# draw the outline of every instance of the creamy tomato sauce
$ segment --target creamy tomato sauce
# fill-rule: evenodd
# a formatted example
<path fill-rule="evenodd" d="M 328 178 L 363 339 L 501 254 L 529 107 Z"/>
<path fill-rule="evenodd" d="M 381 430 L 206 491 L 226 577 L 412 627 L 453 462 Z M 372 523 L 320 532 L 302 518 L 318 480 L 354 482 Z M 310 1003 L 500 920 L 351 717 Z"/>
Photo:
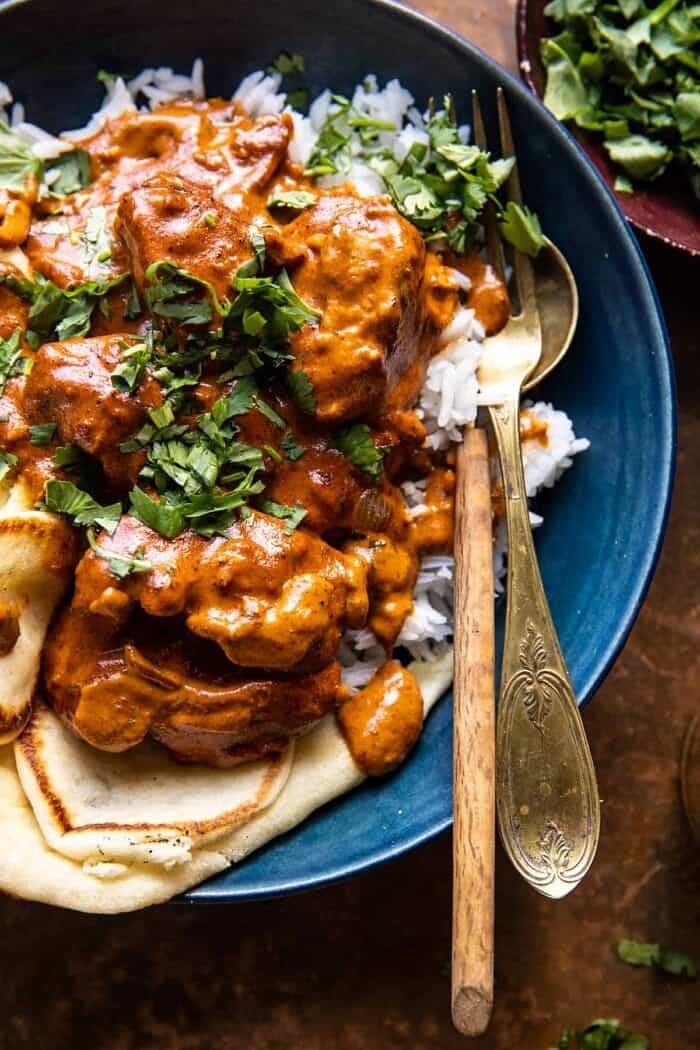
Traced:
<path fill-rule="evenodd" d="M 90 181 L 65 198 L 39 197 L 35 179 L 0 199 L 0 324 L 0 339 L 18 339 L 18 352 L 0 399 L 0 445 L 35 498 L 93 528 L 75 565 L 75 582 L 46 642 L 43 683 L 47 699 L 70 727 L 95 748 L 118 753 L 151 735 L 181 760 L 224 766 L 276 752 L 334 709 L 355 761 L 369 774 L 381 774 L 401 761 L 420 733 L 423 707 L 417 682 L 390 654 L 409 613 L 421 556 L 451 550 L 454 476 L 448 462 L 424 448 L 425 431 L 413 407 L 440 332 L 465 296 L 489 334 L 504 325 L 510 307 L 501 279 L 476 255 L 439 257 L 385 197 L 362 198 L 349 186 L 323 191 L 288 159 L 292 124 L 287 114 L 250 119 L 233 102 L 182 102 L 114 119 L 79 146 L 89 154 Z M 369 626 L 387 652 L 387 664 L 352 698 L 342 684 L 337 654 L 344 630 Z M 112 519 L 50 503 L 56 480 L 75 487 L 105 508 L 121 505 Z M 425 512 L 411 517 L 399 485 L 425 478 Z M 19 636 L 15 609 L 0 609 L 0 651 L 10 651 Z M 58 302 L 62 313 L 36 310 L 38 285 Z M 303 193 L 300 206 L 275 205 L 271 199 Z M 460 291 L 454 268 L 471 278 L 471 293 Z M 7 261 L 18 248 L 24 254 L 22 269 Z M 229 515 L 215 523 L 213 503 Z M 245 295 L 260 297 L 236 312 Z"/>

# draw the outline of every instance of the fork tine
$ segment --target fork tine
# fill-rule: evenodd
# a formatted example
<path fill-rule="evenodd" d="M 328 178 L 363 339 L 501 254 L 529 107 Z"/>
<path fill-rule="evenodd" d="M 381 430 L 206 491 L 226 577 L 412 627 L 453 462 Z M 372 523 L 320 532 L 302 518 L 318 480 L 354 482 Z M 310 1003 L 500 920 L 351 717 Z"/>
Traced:
<path fill-rule="evenodd" d="M 509 200 L 522 205 L 522 196 L 513 136 L 503 89 L 500 86 L 497 90 L 497 104 L 502 154 L 503 158 L 516 157 L 516 162 L 508 179 L 506 185 Z M 514 264 L 521 314 L 536 313 L 535 285 L 533 271 L 529 258 L 522 252 L 514 250 Z"/>
<path fill-rule="evenodd" d="M 493 202 L 489 200 L 486 205 L 483 212 L 483 222 L 485 230 L 488 260 L 502 278 L 505 272 L 505 261 L 498 228 L 496 212 Z M 483 150 L 487 150 L 488 146 L 481 108 L 477 92 L 472 90 L 472 126 L 475 145 Z"/>

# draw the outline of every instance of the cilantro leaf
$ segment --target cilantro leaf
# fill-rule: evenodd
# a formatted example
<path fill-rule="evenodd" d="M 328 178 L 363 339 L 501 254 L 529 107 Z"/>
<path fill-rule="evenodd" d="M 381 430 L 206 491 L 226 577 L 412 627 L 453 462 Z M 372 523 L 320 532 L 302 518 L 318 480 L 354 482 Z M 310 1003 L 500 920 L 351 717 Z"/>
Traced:
<path fill-rule="evenodd" d="M 302 412 L 309 415 L 313 415 L 316 410 L 316 402 L 312 384 L 306 372 L 300 369 L 295 369 L 287 373 L 286 382 L 295 403 Z"/>
<path fill-rule="evenodd" d="M 385 450 L 375 444 L 368 426 L 363 423 L 355 423 L 337 432 L 334 438 L 334 444 L 353 464 L 364 472 L 374 481 L 378 481 L 382 474 L 384 454 Z"/>
<path fill-rule="evenodd" d="M 269 67 L 268 72 L 276 72 L 284 75 L 298 73 L 303 73 L 305 69 L 305 62 L 303 56 L 298 53 L 292 53 L 285 51 L 281 51 Z"/>
<path fill-rule="evenodd" d="M 109 571 L 118 578 L 122 579 L 129 575 L 151 572 L 153 568 L 153 564 L 143 558 L 143 548 L 137 548 L 132 555 L 125 555 L 120 552 L 111 550 L 98 545 L 92 528 L 88 528 L 87 533 L 88 542 L 93 552 L 99 557 L 107 561 Z"/>
<path fill-rule="evenodd" d="M 91 276 L 93 276 L 92 271 L 111 259 L 112 241 L 107 222 L 107 212 L 105 207 L 101 205 L 90 209 L 87 218 L 82 240 L 83 254 Z"/>
<path fill-rule="evenodd" d="M 54 466 L 59 469 L 70 470 L 78 469 L 83 466 L 85 459 L 85 455 L 82 450 L 78 446 L 71 444 L 58 446 L 55 450 L 53 460 Z"/>
<path fill-rule="evenodd" d="M 177 504 L 170 504 L 162 500 L 154 500 L 138 487 L 134 486 L 129 494 L 130 502 L 129 512 L 150 528 L 169 539 L 174 538 L 184 530 L 185 522 L 182 506 Z"/>
<path fill-rule="evenodd" d="M 140 385 L 148 365 L 152 359 L 153 353 L 152 336 L 149 341 L 136 343 L 121 352 L 119 364 L 113 370 L 110 377 L 112 385 L 119 391 L 125 393 L 133 393 Z"/>
<path fill-rule="evenodd" d="M 635 179 L 644 180 L 655 178 L 663 172 L 672 158 L 671 152 L 662 142 L 654 141 L 643 135 L 636 134 L 620 140 L 606 142 L 605 147 L 612 160 L 618 164 Z"/>
<path fill-rule="evenodd" d="M 160 260 L 149 265 L 145 272 L 146 287 L 145 296 L 148 307 L 152 313 L 165 319 L 175 320 L 184 325 L 198 325 L 210 323 L 214 317 L 212 306 L 221 317 L 227 314 L 230 305 L 226 300 L 220 301 L 213 285 L 166 260 Z M 201 298 L 202 289 L 208 294 L 209 299 Z M 196 294 L 201 297 L 193 299 Z"/>
<path fill-rule="evenodd" d="M 283 435 L 281 442 L 286 458 L 293 462 L 302 457 L 306 451 L 305 447 L 300 445 L 295 441 L 293 433 L 289 427 Z"/>
<path fill-rule="evenodd" d="M 90 180 L 90 157 L 86 150 L 76 149 L 61 154 L 51 162 L 45 173 L 45 180 L 51 195 L 55 197 L 64 197 L 79 191 L 87 186 Z"/>
<path fill-rule="evenodd" d="M 68 289 L 62 289 L 40 274 L 36 274 L 34 282 L 26 282 L 21 293 L 32 301 L 29 312 L 27 338 L 33 346 L 51 340 L 64 340 L 85 335 L 89 330 L 94 309 L 100 301 L 127 278 L 126 274 L 107 280 L 93 280 Z"/>
<path fill-rule="evenodd" d="M 46 446 L 50 445 L 55 435 L 57 424 L 52 422 L 37 424 L 29 427 L 29 438 L 32 445 L 39 446 Z"/>
<path fill-rule="evenodd" d="M 288 535 L 293 532 L 307 515 L 307 510 L 298 505 L 293 507 L 279 503 L 270 499 L 263 499 L 259 501 L 259 507 L 263 512 L 275 517 L 282 519 L 286 519 L 285 531 Z"/>
<path fill-rule="evenodd" d="M 537 216 L 524 205 L 519 205 L 511 201 L 507 205 L 499 224 L 502 235 L 510 243 L 520 251 L 532 256 L 536 256 L 544 244 L 544 237 Z"/>
<path fill-rule="evenodd" d="M 0 339 L 0 396 L 3 392 L 8 379 L 17 374 L 21 374 L 23 370 L 21 348 L 21 329 L 17 328 L 8 339 Z"/>
<path fill-rule="evenodd" d="M 580 1030 L 569 1028 L 563 1030 L 556 1047 L 550 1050 L 650 1050 L 651 1045 L 648 1039 L 644 1036 L 626 1031 L 621 1026 L 619 1020 L 609 1019 L 599 1019 L 594 1021 L 584 1029 Z"/>
<path fill-rule="evenodd" d="M 286 426 L 286 421 L 265 402 L 259 397 L 255 397 L 255 406 L 261 413 L 265 417 L 276 426 L 283 430 Z"/>
<path fill-rule="evenodd" d="M 21 190 L 29 176 L 41 177 L 42 169 L 41 161 L 36 157 L 28 144 L 9 128 L 7 124 L 0 119 L 0 189 Z"/>
<path fill-rule="evenodd" d="M 267 201 L 267 208 L 273 208 L 277 207 L 300 211 L 305 209 L 316 203 L 317 196 L 307 191 L 299 190 L 300 191 L 279 192 L 272 194 Z"/>
<path fill-rule="evenodd" d="M 4 479 L 4 478 L 13 467 L 18 463 L 18 456 L 0 449 L 0 480 Z"/>
<path fill-rule="evenodd" d="M 700 165 L 686 144 L 700 138 L 700 60 L 696 57 L 699 38 L 697 6 L 684 0 L 664 0 L 648 7 L 640 0 L 619 0 L 615 3 L 603 3 L 598 0 L 554 0 L 545 10 L 563 29 L 557 36 L 541 41 L 541 52 L 547 75 L 544 102 L 559 119 L 573 121 L 580 129 L 600 136 L 613 164 L 624 173 L 617 186 L 618 192 L 631 192 L 634 183 L 656 179 L 672 164 L 686 172 L 694 189 L 700 194 Z"/>
<path fill-rule="evenodd" d="M 122 508 L 120 502 L 103 507 L 88 494 L 69 481 L 52 479 L 45 482 L 43 508 L 71 518 L 74 525 L 98 525 L 110 534 L 114 532 L 121 516 Z"/>
<path fill-rule="evenodd" d="M 670 974 L 692 978 L 697 977 L 697 969 L 691 957 L 684 953 L 662 947 L 657 943 L 647 943 L 624 939 L 619 941 L 616 947 L 617 954 L 620 960 L 630 965 L 659 969 Z"/>

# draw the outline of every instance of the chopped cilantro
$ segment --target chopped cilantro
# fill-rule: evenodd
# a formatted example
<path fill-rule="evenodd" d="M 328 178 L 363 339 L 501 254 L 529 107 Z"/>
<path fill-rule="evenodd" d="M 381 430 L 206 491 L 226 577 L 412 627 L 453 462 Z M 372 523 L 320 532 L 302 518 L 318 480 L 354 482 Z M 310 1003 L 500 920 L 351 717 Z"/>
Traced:
<path fill-rule="evenodd" d="M 61 289 L 48 279 L 36 273 L 34 282 L 24 282 L 20 285 L 10 284 L 31 302 L 28 318 L 27 338 L 31 345 L 37 346 L 51 340 L 64 340 L 85 335 L 89 330 L 94 309 L 105 296 L 127 278 L 126 274 L 107 280 L 93 280 L 68 289 Z"/>
<path fill-rule="evenodd" d="M 283 458 L 274 446 L 267 444 L 262 445 L 262 450 L 266 453 L 277 463 L 283 462 Z"/>
<path fill-rule="evenodd" d="M 130 288 L 128 299 L 123 313 L 124 319 L 131 320 L 138 318 L 142 312 L 142 308 L 135 282 L 131 279 Z"/>
<path fill-rule="evenodd" d="M 153 568 L 153 564 L 143 558 L 144 551 L 142 547 L 137 548 L 132 555 L 126 555 L 100 546 L 96 541 L 93 530 L 89 527 L 87 534 L 89 544 L 93 552 L 100 558 L 106 560 L 109 571 L 118 578 L 122 579 L 129 575 L 151 572 Z"/>
<path fill-rule="evenodd" d="M 267 72 L 285 74 L 303 73 L 305 69 L 305 62 L 302 54 L 282 51 L 277 56 L 269 68 Z"/>
<path fill-rule="evenodd" d="M 654 180 L 672 164 L 688 175 L 696 193 L 700 197 L 700 157 L 693 145 L 700 137 L 700 62 L 696 56 L 700 36 L 697 5 L 690 0 L 666 0 L 649 7 L 636 0 L 553 0 L 546 6 L 546 14 L 561 26 L 558 35 L 541 41 L 541 55 L 547 74 L 544 102 L 559 120 L 572 122 L 584 131 L 600 137 L 617 171 L 627 179 L 617 186 L 618 192 L 631 192 L 632 183 Z"/>
<path fill-rule="evenodd" d="M 670 974 L 694 979 L 697 975 L 697 969 L 691 957 L 684 953 L 666 948 L 656 943 L 639 942 L 623 938 L 616 946 L 617 955 L 622 961 L 631 965 L 658 969 Z"/>
<path fill-rule="evenodd" d="M 594 1021 L 584 1029 L 580 1030 L 569 1028 L 563 1030 L 556 1047 L 549 1050 L 650 1050 L 651 1044 L 645 1036 L 634 1034 L 623 1029 L 618 1020 L 610 1019 L 600 1019 Z"/>
<path fill-rule="evenodd" d="M 122 393 L 133 393 L 140 386 L 146 370 L 153 357 L 153 350 L 152 333 L 149 333 L 151 337 L 144 342 L 139 342 L 126 348 L 121 354 L 119 363 L 112 372 L 110 377 L 112 385 Z"/>
<path fill-rule="evenodd" d="M 39 446 L 46 446 L 50 445 L 55 435 L 57 424 L 52 422 L 37 424 L 29 427 L 29 438 L 32 445 Z"/>
<path fill-rule="evenodd" d="M 286 378 L 288 387 L 297 406 L 300 410 L 306 414 L 312 415 L 316 410 L 316 403 L 312 384 L 306 372 L 300 369 L 289 371 Z"/>
<path fill-rule="evenodd" d="M 240 273 L 234 278 L 233 287 L 238 293 L 226 321 L 226 326 L 242 334 L 255 337 L 263 342 L 274 346 L 288 342 L 290 333 L 298 331 L 304 323 L 319 320 L 320 313 L 303 302 L 294 290 L 286 272 L 283 268 L 275 277 L 241 277 Z"/>
<path fill-rule="evenodd" d="M 283 435 L 281 443 L 287 459 L 291 461 L 296 461 L 304 455 L 306 449 L 295 441 L 293 433 L 289 427 Z"/>
<path fill-rule="evenodd" d="M 185 325 L 194 325 L 207 324 L 213 320 L 212 304 L 218 314 L 222 316 L 228 312 L 229 306 L 227 301 L 220 301 L 212 284 L 165 260 L 150 264 L 145 273 L 146 287 L 145 296 L 148 306 L 152 313 L 162 318 L 173 320 Z M 202 289 L 209 295 L 209 299 L 201 298 Z M 193 299 L 194 295 L 201 296 Z"/>
<path fill-rule="evenodd" d="M 181 506 L 168 504 L 163 499 L 155 500 L 150 497 L 141 489 L 136 486 L 130 491 L 130 513 L 155 531 L 167 538 L 175 538 L 184 528 L 184 516 Z"/>
<path fill-rule="evenodd" d="M 316 195 L 306 191 L 300 190 L 301 191 L 279 192 L 275 193 L 270 196 L 267 201 L 267 207 L 272 209 L 276 207 L 299 211 L 306 209 L 315 203 L 317 199 Z"/>
<path fill-rule="evenodd" d="M 1 450 L 0 451 L 0 479 L 1 481 L 18 462 L 18 457 L 11 453 Z"/>
<path fill-rule="evenodd" d="M 55 197 L 64 197 L 79 191 L 87 186 L 90 180 L 90 157 L 86 150 L 76 149 L 61 154 L 51 162 L 46 171 L 45 180 L 51 195 Z"/>
<path fill-rule="evenodd" d="M 258 396 L 255 399 L 255 406 L 261 414 L 267 418 L 271 422 L 280 429 L 284 429 L 287 425 L 285 420 L 264 401 Z"/>
<path fill-rule="evenodd" d="M 21 329 L 17 328 L 8 339 L 0 339 L 0 396 L 4 391 L 5 386 L 9 378 L 24 372 L 21 351 Z"/>
<path fill-rule="evenodd" d="M 85 460 L 85 455 L 82 450 L 78 446 L 71 444 L 57 446 L 55 450 L 53 460 L 54 466 L 59 469 L 72 470 L 82 467 Z"/>
<path fill-rule="evenodd" d="M 511 201 L 506 206 L 499 223 L 502 236 L 518 250 L 532 256 L 536 256 L 544 244 L 544 238 L 538 217 L 524 205 L 519 205 Z"/>
<path fill-rule="evenodd" d="M 70 517 L 74 525 L 98 525 L 110 534 L 116 529 L 122 510 L 121 504 L 117 503 L 106 506 L 101 505 L 88 494 L 69 481 L 51 479 L 45 483 L 43 508 Z"/>
<path fill-rule="evenodd" d="M 334 441 L 335 446 L 357 467 L 367 474 L 372 480 L 379 481 L 382 472 L 385 450 L 375 445 L 369 427 L 363 423 L 355 423 L 338 431 L 335 436 Z"/>
<path fill-rule="evenodd" d="M 281 519 L 286 519 L 285 530 L 286 534 L 291 534 L 308 514 L 307 510 L 298 505 L 294 507 L 282 504 L 270 499 L 263 499 L 259 501 L 259 507 L 263 512 Z"/>
<path fill-rule="evenodd" d="M 0 120 L 0 189 L 21 190 L 29 176 L 40 178 L 42 171 L 41 161 L 35 156 L 31 148 L 27 143 L 8 127 L 4 121 Z"/>
<path fill-rule="evenodd" d="M 89 211 L 82 240 L 83 252 L 84 257 L 92 277 L 92 270 L 109 261 L 111 257 L 112 245 L 111 235 L 107 223 L 107 212 L 105 207 L 100 205 L 93 208 Z"/>
<path fill-rule="evenodd" d="M 210 228 L 213 228 L 217 225 L 218 221 L 217 215 L 213 212 L 207 212 L 202 216 L 202 220 L 205 225 Z"/>

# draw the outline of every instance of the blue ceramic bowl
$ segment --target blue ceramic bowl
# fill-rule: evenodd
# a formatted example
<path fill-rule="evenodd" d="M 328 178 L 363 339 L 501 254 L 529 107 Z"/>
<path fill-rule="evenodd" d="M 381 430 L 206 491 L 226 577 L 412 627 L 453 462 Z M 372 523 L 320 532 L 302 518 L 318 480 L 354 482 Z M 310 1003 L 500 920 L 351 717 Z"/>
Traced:
<path fill-rule="evenodd" d="M 578 697 L 584 704 L 601 682 L 629 632 L 650 580 L 666 521 L 674 463 L 674 378 L 663 318 L 643 257 L 613 198 L 573 139 L 519 83 L 472 45 L 434 23 L 387 0 L 311 0 L 243 2 L 239 0 L 125 0 L 67 7 L 62 0 L 22 0 L 0 6 L 3 45 L 0 74 L 27 105 L 29 119 L 52 130 L 81 125 L 102 98 L 95 76 L 100 68 L 128 73 L 159 63 L 187 70 L 196 55 L 205 57 L 208 93 L 230 93 L 242 75 L 264 65 L 282 49 L 304 53 L 312 92 L 329 85 L 346 92 L 369 71 L 385 79 L 398 76 L 420 103 L 451 91 L 464 120 L 472 87 L 479 91 L 491 134 L 495 134 L 494 101 L 498 84 L 505 88 L 515 131 L 526 200 L 540 215 L 545 230 L 569 258 L 579 286 L 582 312 L 575 342 L 563 364 L 537 394 L 566 410 L 592 445 L 542 504 L 545 521 L 536 538 L 546 590 Z M 315 886 L 371 867 L 429 839 L 451 823 L 451 703 L 447 695 L 430 717 L 416 751 L 395 775 L 368 784 L 316 814 L 305 825 L 187 895 L 194 901 L 263 897 Z"/>

